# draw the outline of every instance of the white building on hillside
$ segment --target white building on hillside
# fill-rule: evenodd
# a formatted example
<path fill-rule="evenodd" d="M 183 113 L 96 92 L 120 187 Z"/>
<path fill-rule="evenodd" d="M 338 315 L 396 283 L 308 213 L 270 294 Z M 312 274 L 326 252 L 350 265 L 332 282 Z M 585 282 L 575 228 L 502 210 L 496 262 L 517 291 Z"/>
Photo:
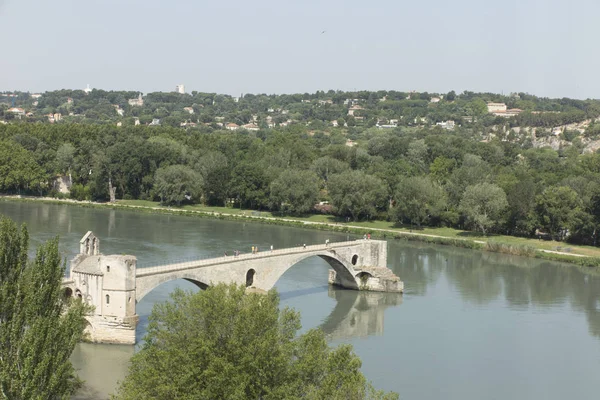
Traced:
<path fill-rule="evenodd" d="M 144 102 L 144 101 L 140 92 L 139 95 L 137 99 L 129 99 L 128 102 L 130 106 L 143 106 Z"/>
<path fill-rule="evenodd" d="M 487 102 L 488 113 L 495 113 L 502 112 L 506 112 L 507 108 L 506 104 L 504 103 L 495 103 L 489 102 L 488 104 Z"/>

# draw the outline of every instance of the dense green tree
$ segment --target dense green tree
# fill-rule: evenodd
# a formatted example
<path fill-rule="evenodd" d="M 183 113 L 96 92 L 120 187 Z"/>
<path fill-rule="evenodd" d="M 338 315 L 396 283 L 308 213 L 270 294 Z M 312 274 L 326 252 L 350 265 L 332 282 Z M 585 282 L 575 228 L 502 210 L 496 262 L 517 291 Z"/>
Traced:
<path fill-rule="evenodd" d="M 203 186 L 204 200 L 207 204 L 214 205 L 225 205 L 229 189 L 229 185 L 231 177 L 231 167 L 229 161 L 225 155 L 218 151 L 210 151 L 200 157 L 197 162 L 194 168 L 200 173 L 203 179 Z"/>
<path fill-rule="evenodd" d="M 19 145 L 11 141 L 0 142 L 0 190 L 5 191 L 15 191 L 19 192 L 23 189 L 37 190 L 46 183 L 49 177 L 45 175 L 42 169 L 34 159 L 31 153 Z"/>
<path fill-rule="evenodd" d="M 269 182 L 267 174 L 260 164 L 256 163 L 245 162 L 236 166 L 232 174 L 231 187 L 230 192 L 233 197 L 237 199 L 241 207 L 248 207 L 252 209 L 257 208 L 262 208 L 268 206 L 269 192 Z"/>
<path fill-rule="evenodd" d="M 561 240 L 563 239 L 568 229 L 573 229 L 576 215 L 581 212 L 582 202 L 574 190 L 566 186 L 553 186 L 544 190 L 536 199 L 536 206 L 540 219 L 541 227 L 547 232 Z"/>
<path fill-rule="evenodd" d="M 478 156 L 470 154 L 465 154 L 463 162 L 461 166 L 453 170 L 446 187 L 451 203 L 457 205 L 462 197 L 467 187 L 470 186 L 490 181 L 492 172 L 490 165 Z"/>
<path fill-rule="evenodd" d="M 75 154 L 76 150 L 74 146 L 70 143 L 63 143 L 58 147 L 56 154 L 56 160 L 58 171 L 62 174 L 69 174 L 74 162 Z"/>
<path fill-rule="evenodd" d="M 319 181 L 317 177 L 312 171 L 290 170 L 286 170 L 281 173 L 279 177 L 272 182 L 270 186 L 270 202 L 272 209 L 293 214 L 302 214 L 307 213 L 313 209 L 316 203 L 319 190 L 317 182 Z"/>
<path fill-rule="evenodd" d="M 439 156 L 430 164 L 429 169 L 430 174 L 433 180 L 434 179 L 440 184 L 445 185 L 457 163 L 455 159 L 450 159 L 443 156 Z"/>
<path fill-rule="evenodd" d="M 395 221 L 401 222 L 407 218 L 411 224 L 415 224 L 420 228 L 422 223 L 426 221 L 429 217 L 438 216 L 446 204 L 445 192 L 439 184 L 432 182 L 430 178 L 426 176 L 405 178 L 399 185 L 395 193 L 395 205 L 391 213 Z"/>
<path fill-rule="evenodd" d="M 88 309 L 80 302 L 63 297 L 62 279 L 65 265 L 60 256 L 58 248 L 58 238 L 51 240 L 38 248 L 34 261 L 28 260 L 28 233 L 25 227 L 19 228 L 10 220 L 3 218 L 0 221 L 0 397 L 13 400 L 48 399 L 68 399 L 81 384 L 70 361 L 71 352 L 82 337 L 86 323 L 84 316 Z"/>
<path fill-rule="evenodd" d="M 481 98 L 477 98 L 469 103 L 466 107 L 467 115 L 475 117 L 479 117 L 484 116 L 487 112 L 487 106 L 485 102 Z"/>
<path fill-rule="evenodd" d="M 495 225 L 502 213 L 508 205 L 505 192 L 498 185 L 487 183 L 481 183 L 467 187 L 460 203 L 460 209 L 475 226 L 485 235 L 489 229 Z"/>
<path fill-rule="evenodd" d="M 537 185 L 531 176 L 525 175 L 516 176 L 511 174 L 505 181 L 499 184 L 503 189 L 507 195 L 508 206 L 507 213 L 507 226 L 510 232 L 522 235 L 531 235 L 535 230 L 537 226 L 537 216 L 535 212 Z"/>
<path fill-rule="evenodd" d="M 381 180 L 373 176 L 368 175 L 361 171 L 347 171 L 340 174 L 330 176 L 329 185 L 328 185 L 331 202 L 337 214 L 341 216 L 351 216 L 354 221 L 364 217 L 371 218 L 375 217 L 378 210 L 385 210 L 387 207 L 388 194 L 385 186 Z"/>
<path fill-rule="evenodd" d="M 338 174 L 345 171 L 349 169 L 349 165 L 346 163 L 338 160 L 329 156 L 325 156 L 317 159 L 313 162 L 311 168 L 324 183 L 327 188 L 327 182 L 330 176 L 334 174 Z"/>
<path fill-rule="evenodd" d="M 155 181 L 154 186 L 156 194 L 160 199 L 162 204 L 171 205 L 179 205 L 188 198 L 194 202 L 198 202 L 201 193 L 202 185 L 202 177 L 190 168 L 182 165 L 171 165 L 157 170 L 155 176 Z"/>
<path fill-rule="evenodd" d="M 247 294 L 244 287 L 226 286 L 221 284 L 195 294 L 176 290 L 171 296 L 171 302 L 155 305 L 142 349 L 132 357 L 129 374 L 118 390 L 117 399 L 276 399 L 374 399 L 389 400 L 398 398 L 397 394 L 374 391 L 360 370 L 361 363 L 348 344 L 330 349 L 322 332 L 314 329 L 299 336 L 300 322 L 299 314 L 287 308 L 280 309 L 279 298 L 274 290 L 265 295 Z"/>
<path fill-rule="evenodd" d="M 410 162 L 420 171 L 424 172 L 426 168 L 426 163 L 428 148 L 426 144 L 424 139 L 420 139 L 410 143 L 408 147 L 407 157 Z"/>

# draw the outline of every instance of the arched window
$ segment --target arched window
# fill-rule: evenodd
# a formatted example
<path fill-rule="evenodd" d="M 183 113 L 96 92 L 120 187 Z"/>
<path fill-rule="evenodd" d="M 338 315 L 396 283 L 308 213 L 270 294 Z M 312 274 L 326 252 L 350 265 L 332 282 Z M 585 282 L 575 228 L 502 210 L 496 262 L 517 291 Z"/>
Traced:
<path fill-rule="evenodd" d="M 107 305 L 110 304 L 110 297 L 107 293 L 106 298 L 106 303 Z"/>
<path fill-rule="evenodd" d="M 106 270 L 107 268 L 107 272 L 110 272 L 110 266 L 107 265 Z"/>
<path fill-rule="evenodd" d="M 246 287 L 249 287 L 253 285 L 254 278 L 255 274 L 255 270 L 253 269 L 251 269 L 247 271 L 246 278 Z"/>

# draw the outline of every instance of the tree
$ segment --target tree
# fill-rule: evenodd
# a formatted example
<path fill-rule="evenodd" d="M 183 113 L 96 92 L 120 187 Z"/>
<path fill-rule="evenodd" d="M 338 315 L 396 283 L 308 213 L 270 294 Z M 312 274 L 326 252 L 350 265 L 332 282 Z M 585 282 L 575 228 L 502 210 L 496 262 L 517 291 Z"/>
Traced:
<path fill-rule="evenodd" d="M 456 166 L 456 160 L 447 158 L 443 156 L 439 156 L 430 164 L 429 169 L 430 174 L 436 181 L 442 185 L 446 183 L 451 173 Z"/>
<path fill-rule="evenodd" d="M 496 223 L 502 212 L 508 205 L 505 192 L 498 186 L 494 184 L 482 183 L 467 187 L 460 203 L 460 209 L 482 232 L 485 235 L 488 229 Z"/>
<path fill-rule="evenodd" d="M 469 116 L 477 117 L 480 116 L 487 114 L 487 104 L 481 98 L 477 98 L 467 104 L 466 109 L 467 112 Z"/>
<path fill-rule="evenodd" d="M 328 347 L 323 333 L 319 330 L 312 330 L 302 335 L 297 334 L 300 327 L 300 315 L 289 308 L 279 309 L 279 295 L 273 290 L 265 294 L 247 294 L 245 288 L 220 284 L 194 294 L 177 290 L 171 296 L 172 301 L 155 305 L 142 349 L 132 357 L 129 374 L 118 390 L 116 399 L 266 399 L 398 399 L 396 394 L 375 392 L 360 371 L 361 362 L 348 344 L 333 349 Z"/>
<path fill-rule="evenodd" d="M 154 189 L 156 193 L 161 199 L 161 203 L 170 205 L 174 204 L 178 206 L 188 197 L 196 200 L 200 197 L 202 185 L 202 177 L 190 168 L 182 165 L 174 165 L 160 168 L 156 171 L 154 185 Z"/>
<path fill-rule="evenodd" d="M 331 201 L 338 215 L 345 216 L 351 215 L 354 221 L 365 216 L 374 216 L 378 210 L 385 210 L 387 206 L 387 191 L 385 186 L 380 179 L 360 171 L 345 171 L 347 172 L 331 176 L 328 185 Z"/>
<path fill-rule="evenodd" d="M 228 159 L 223 153 L 216 151 L 212 151 L 203 155 L 198 161 L 195 168 L 202 175 L 203 181 L 204 200 L 207 204 L 214 205 L 224 205 L 226 200 L 229 187 L 230 177 L 230 168 Z"/>
<path fill-rule="evenodd" d="M 553 186 L 544 190 L 540 195 L 536 197 L 536 210 L 539 216 L 542 227 L 547 232 L 557 237 L 562 240 L 567 229 L 573 229 L 576 215 L 581 211 L 582 202 L 574 190 L 566 186 Z"/>
<path fill-rule="evenodd" d="M 256 163 L 245 162 L 240 164 L 235 167 L 232 174 L 231 189 L 231 195 L 235 197 L 239 203 L 240 207 L 244 206 L 252 208 L 258 207 L 261 208 L 267 205 L 268 200 L 269 180 L 262 166 Z"/>
<path fill-rule="evenodd" d="M 270 186 L 270 202 L 273 209 L 281 211 L 285 213 L 299 214 L 303 214 L 311 211 L 316 203 L 319 190 L 317 182 L 319 181 L 317 177 L 312 171 L 290 170 L 286 170 L 281 173 L 279 177 L 272 182 Z"/>
<path fill-rule="evenodd" d="M 19 193 L 22 188 L 29 189 L 39 188 L 47 179 L 42 169 L 37 163 L 31 153 L 15 142 L 9 141 L 0 142 L 0 190 L 6 191 L 16 189 Z"/>
<path fill-rule="evenodd" d="M 416 223 L 419 228 L 424 221 L 431 215 L 438 215 L 446 203 L 445 194 L 441 186 L 431 181 L 430 177 L 422 176 L 420 177 L 411 177 L 407 178 L 401 182 L 396 191 L 395 196 L 396 203 L 392 213 L 395 221 L 401 221 L 405 218 L 410 220 L 411 224 Z"/>
<path fill-rule="evenodd" d="M 461 166 L 453 170 L 446 188 L 449 195 L 450 202 L 453 204 L 458 204 L 464 193 L 467 187 L 481 183 L 488 182 L 491 174 L 491 168 L 489 164 L 481 159 L 481 157 L 471 154 L 465 154 L 463 162 Z"/>
<path fill-rule="evenodd" d="M 319 177 L 325 183 L 325 187 L 327 187 L 327 182 L 329 178 L 332 174 L 336 174 L 340 173 L 349 169 L 349 165 L 346 163 L 333 158 L 328 156 L 327 156 L 316 159 L 312 164 L 311 168 Z"/>
<path fill-rule="evenodd" d="M 425 165 L 427 154 L 428 148 L 423 139 L 419 139 L 421 140 L 416 140 L 410 143 L 408 147 L 407 157 L 410 162 L 417 168 L 421 171 L 425 171 Z"/>
<path fill-rule="evenodd" d="M 70 174 L 71 167 L 73 166 L 76 148 L 72 144 L 68 143 L 64 143 L 57 148 L 56 156 L 56 160 L 58 171 L 62 174 Z"/>
<path fill-rule="evenodd" d="M 532 234 L 536 227 L 537 221 L 537 217 L 535 211 L 536 183 L 530 176 L 526 176 L 510 177 L 506 180 L 513 178 L 509 182 L 502 185 L 507 195 L 507 199 L 509 206 L 507 220 L 507 227 L 514 232 L 527 235 Z"/>
<path fill-rule="evenodd" d="M 86 323 L 84 316 L 88 310 L 81 302 L 64 298 L 61 285 L 64 268 L 58 249 L 58 237 L 39 247 L 34 261 L 28 261 L 28 232 L 24 226 L 19 230 L 14 222 L 3 218 L 0 223 L 0 397 L 7 399 L 68 399 L 81 384 L 70 361 L 71 352 L 82 337 Z"/>

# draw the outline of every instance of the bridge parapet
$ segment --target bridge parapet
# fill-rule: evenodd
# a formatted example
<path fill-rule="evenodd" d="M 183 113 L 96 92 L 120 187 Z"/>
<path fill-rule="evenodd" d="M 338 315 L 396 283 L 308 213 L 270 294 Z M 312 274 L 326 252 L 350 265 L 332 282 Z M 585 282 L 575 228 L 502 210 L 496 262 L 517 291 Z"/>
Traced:
<path fill-rule="evenodd" d="M 347 251 L 340 252 L 351 262 L 354 253 L 350 254 L 349 248 L 357 248 L 358 251 L 364 245 L 366 241 L 360 240 L 355 241 L 338 242 L 326 244 L 311 245 L 289 248 L 260 251 L 256 253 L 242 253 L 237 256 L 233 255 L 217 257 L 209 257 L 186 261 L 137 269 L 137 277 L 141 277 L 145 276 L 194 268 L 199 268 L 212 266 L 218 264 L 229 263 L 233 261 L 237 261 L 254 260 L 260 258 L 266 259 L 285 255 L 302 254 L 320 251 L 338 251 L 342 249 Z M 377 266 L 381 266 L 381 261 L 378 256 L 375 261 L 371 259 L 374 257 L 369 257 L 367 261 L 371 266 L 374 261 Z M 387 243 L 384 241 L 369 241 L 372 243 Z M 364 259 L 356 252 L 359 262 Z M 383 260 L 386 260 L 387 253 L 383 252 Z"/>

